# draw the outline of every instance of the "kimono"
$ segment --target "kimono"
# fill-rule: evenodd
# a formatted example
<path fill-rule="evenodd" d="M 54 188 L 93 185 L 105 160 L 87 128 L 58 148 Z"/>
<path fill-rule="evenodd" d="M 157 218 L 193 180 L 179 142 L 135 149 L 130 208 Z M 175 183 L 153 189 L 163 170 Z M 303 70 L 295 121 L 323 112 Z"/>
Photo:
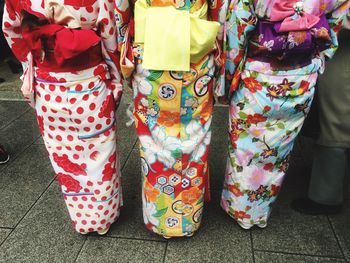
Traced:
<path fill-rule="evenodd" d="M 133 113 L 140 146 L 142 172 L 142 199 L 144 223 L 148 229 L 166 238 L 186 236 L 191 236 L 199 228 L 205 197 L 209 198 L 209 180 L 208 153 L 211 136 L 210 128 L 213 108 L 213 93 L 222 85 L 224 68 L 222 45 L 227 4 L 225 0 L 209 1 L 203 0 L 191 1 L 187 0 L 167 1 L 152 0 L 148 1 L 139 0 L 135 2 L 118 0 L 116 4 L 116 18 L 118 26 L 118 43 L 121 54 L 121 70 L 126 80 L 131 82 L 133 90 Z"/>
<path fill-rule="evenodd" d="M 45 0 L 41 1 L 19 0 L 6 1 L 3 25 L 3 30 L 11 49 L 24 66 L 24 71 L 22 91 L 35 110 L 39 127 L 66 204 L 73 225 L 76 231 L 85 234 L 89 232 L 106 230 L 119 217 L 122 201 L 120 168 L 116 142 L 116 131 L 115 110 L 121 95 L 121 80 L 117 66 L 118 56 L 116 37 L 116 25 L 113 14 L 113 1 L 97 0 L 84 1 L 74 0 Z"/>
<path fill-rule="evenodd" d="M 231 0 L 227 22 L 227 50 L 226 77 L 228 81 L 227 91 L 230 95 L 229 141 L 229 153 L 221 202 L 222 208 L 244 228 L 248 229 L 253 226 L 266 227 L 272 204 L 276 199 L 289 164 L 294 141 L 300 130 L 312 102 L 318 73 L 323 69 L 325 57 L 331 58 L 338 46 L 337 35 L 342 23 L 342 18 L 349 8 L 350 2 L 346 0 L 310 0 L 306 1 L 268 0 Z"/>

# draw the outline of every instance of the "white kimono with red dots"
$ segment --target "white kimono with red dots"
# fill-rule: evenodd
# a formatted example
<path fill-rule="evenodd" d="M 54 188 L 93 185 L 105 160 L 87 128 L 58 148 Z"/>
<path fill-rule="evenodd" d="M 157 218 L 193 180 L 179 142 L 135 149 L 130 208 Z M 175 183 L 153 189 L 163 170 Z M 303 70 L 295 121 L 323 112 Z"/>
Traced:
<path fill-rule="evenodd" d="M 113 1 L 103 0 L 44 0 L 40 1 L 20 0 L 6 0 L 5 5 L 3 29 L 6 38 L 14 53 L 26 68 L 23 79 L 35 96 L 34 106 L 36 111 L 38 123 L 72 221 L 77 232 L 85 233 L 106 229 L 118 218 L 122 201 L 120 169 L 116 144 L 116 130 L 115 111 L 122 93 L 119 71 L 117 65 L 119 56 L 116 50 L 116 28 L 113 13 Z"/>

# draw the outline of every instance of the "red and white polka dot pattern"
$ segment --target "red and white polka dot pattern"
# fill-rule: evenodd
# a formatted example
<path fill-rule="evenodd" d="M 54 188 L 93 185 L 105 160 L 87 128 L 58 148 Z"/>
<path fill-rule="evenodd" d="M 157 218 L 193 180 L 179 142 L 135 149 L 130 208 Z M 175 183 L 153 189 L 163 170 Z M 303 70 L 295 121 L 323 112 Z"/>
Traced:
<path fill-rule="evenodd" d="M 73 224 L 76 230 L 80 232 L 90 232 L 100 230 L 109 226 L 118 218 L 122 202 L 121 193 L 120 168 L 116 146 L 115 102 L 111 91 L 103 80 L 98 77 L 89 78 L 85 81 L 77 81 L 76 76 L 69 73 L 64 73 L 66 82 L 57 82 L 39 81 L 38 74 L 35 86 L 36 92 L 36 110 L 39 127 L 44 139 L 58 181 L 61 186 L 65 201 Z M 89 71 L 81 71 L 78 76 L 86 76 Z M 62 73 L 49 73 L 57 77 L 61 77 Z"/>
<path fill-rule="evenodd" d="M 122 89 L 121 79 L 118 69 L 119 59 L 116 24 L 114 16 L 114 0 L 50 0 L 44 1 L 24 0 L 22 1 L 6 1 L 4 10 L 3 23 L 4 34 L 14 54 L 25 66 L 31 51 L 22 36 L 22 28 L 23 14 L 28 13 L 54 23 L 74 28 L 90 29 L 97 32 L 101 39 L 101 52 L 104 62 L 97 66 L 78 72 L 51 72 L 39 67 L 35 69 L 35 76 L 36 110 L 39 127 L 63 193 L 73 224 L 78 232 L 89 232 L 99 230 L 108 226 L 118 218 L 120 207 L 122 203 L 120 179 L 120 170 L 116 148 L 116 127 L 114 111 L 121 97 Z"/>

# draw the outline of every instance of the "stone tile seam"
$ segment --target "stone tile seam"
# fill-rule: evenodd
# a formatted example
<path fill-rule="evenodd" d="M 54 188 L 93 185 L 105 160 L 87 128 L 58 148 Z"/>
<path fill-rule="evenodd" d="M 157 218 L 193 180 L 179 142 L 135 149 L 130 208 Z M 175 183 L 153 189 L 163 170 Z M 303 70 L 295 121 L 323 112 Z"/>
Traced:
<path fill-rule="evenodd" d="M 166 245 L 164 251 L 162 263 L 165 263 L 167 252 L 168 247 L 168 243 L 169 243 L 167 239 L 166 241 Z"/>
<path fill-rule="evenodd" d="M 9 97 L 11 98 L 0 98 L 0 101 L 8 101 L 21 102 L 25 102 L 25 99 L 12 97 L 13 98 Z"/>
<path fill-rule="evenodd" d="M 30 207 L 22 217 L 17 223 L 15 226 L 7 236 L 0 244 L 0 247 L 4 244 L 9 236 L 15 231 L 17 227 L 27 215 L 37 203 L 43 195 L 47 192 L 49 188 L 53 183 L 54 182 L 56 177 L 54 177 L 45 189 L 33 203 Z"/>
<path fill-rule="evenodd" d="M 90 235 L 92 236 L 88 236 L 88 238 L 92 238 L 107 239 L 112 239 L 129 240 L 142 241 L 149 242 L 147 241 L 162 243 L 167 243 L 167 240 L 158 240 L 154 239 L 140 238 L 129 237 L 117 236 L 113 235 L 113 236 L 106 235 L 108 236 Z M 116 223 L 117 225 L 117 222 Z"/>
<path fill-rule="evenodd" d="M 1 229 L 8 230 L 12 230 L 15 228 L 8 227 L 4 227 L 0 226 L 0 231 Z"/>
<path fill-rule="evenodd" d="M 336 231 L 335 230 L 334 226 L 333 226 L 332 222 L 329 217 L 328 215 L 327 218 L 327 219 L 333 233 L 336 239 L 337 243 L 338 246 L 345 260 L 346 260 L 346 256 L 340 241 Z"/>
<path fill-rule="evenodd" d="M 29 108 L 26 110 L 16 118 L 15 118 L 6 125 L 2 127 L 0 127 L 0 131 L 5 129 L 9 127 L 11 124 L 15 122 L 29 111 L 33 108 Z"/>
<path fill-rule="evenodd" d="M 253 234 L 251 229 L 249 230 L 250 234 L 250 240 L 251 250 L 253 263 L 255 263 L 255 256 L 254 249 L 253 238 Z"/>
<path fill-rule="evenodd" d="M 125 161 L 124 162 L 124 163 L 121 168 L 121 172 L 123 172 L 125 167 L 126 167 L 126 165 L 128 161 L 129 160 L 133 150 L 134 150 L 135 147 L 137 143 L 137 139 L 135 139 L 135 143 L 134 141 L 133 145 L 128 154 Z"/>
<path fill-rule="evenodd" d="M 87 235 L 86 237 L 85 235 L 84 241 L 77 254 L 74 261 L 72 262 L 77 262 L 78 259 L 80 254 L 81 254 L 81 252 L 85 246 L 86 242 L 88 239 Z"/>
<path fill-rule="evenodd" d="M 9 162 L 6 165 L 2 170 L 2 171 L 6 171 L 8 168 L 13 166 L 14 161 L 18 159 L 21 155 L 23 155 L 25 151 L 29 149 L 31 147 L 36 145 L 35 143 L 38 139 L 38 138 L 36 139 L 30 143 L 27 147 L 23 148 L 23 150 L 18 152 L 16 156 L 15 154 L 14 157 L 9 156 L 11 157 L 10 158 Z M 1 132 L 1 128 L 0 130 Z M 39 136 L 40 138 L 40 135 Z"/>
<path fill-rule="evenodd" d="M 308 254 L 302 253 L 297 253 L 282 251 L 267 250 L 261 249 L 254 249 L 255 252 L 261 252 L 272 253 L 288 255 L 304 256 L 315 257 L 321 258 L 336 259 L 341 259 L 346 261 L 346 259 L 342 257 L 331 256 L 323 255 Z"/>

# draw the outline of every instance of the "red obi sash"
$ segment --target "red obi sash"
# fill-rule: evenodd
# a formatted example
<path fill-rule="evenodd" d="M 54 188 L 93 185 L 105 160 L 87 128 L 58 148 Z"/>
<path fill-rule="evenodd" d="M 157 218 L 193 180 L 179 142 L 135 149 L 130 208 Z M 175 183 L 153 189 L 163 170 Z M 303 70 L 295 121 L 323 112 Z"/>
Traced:
<path fill-rule="evenodd" d="M 44 25 L 36 26 L 29 31 L 22 32 L 23 37 L 26 41 L 31 51 L 35 65 L 40 68 L 55 72 L 69 72 L 83 70 L 97 65 L 103 61 L 102 52 L 100 43 L 101 39 L 96 33 L 95 31 L 87 29 L 71 29 L 61 25 L 53 24 Z"/>

